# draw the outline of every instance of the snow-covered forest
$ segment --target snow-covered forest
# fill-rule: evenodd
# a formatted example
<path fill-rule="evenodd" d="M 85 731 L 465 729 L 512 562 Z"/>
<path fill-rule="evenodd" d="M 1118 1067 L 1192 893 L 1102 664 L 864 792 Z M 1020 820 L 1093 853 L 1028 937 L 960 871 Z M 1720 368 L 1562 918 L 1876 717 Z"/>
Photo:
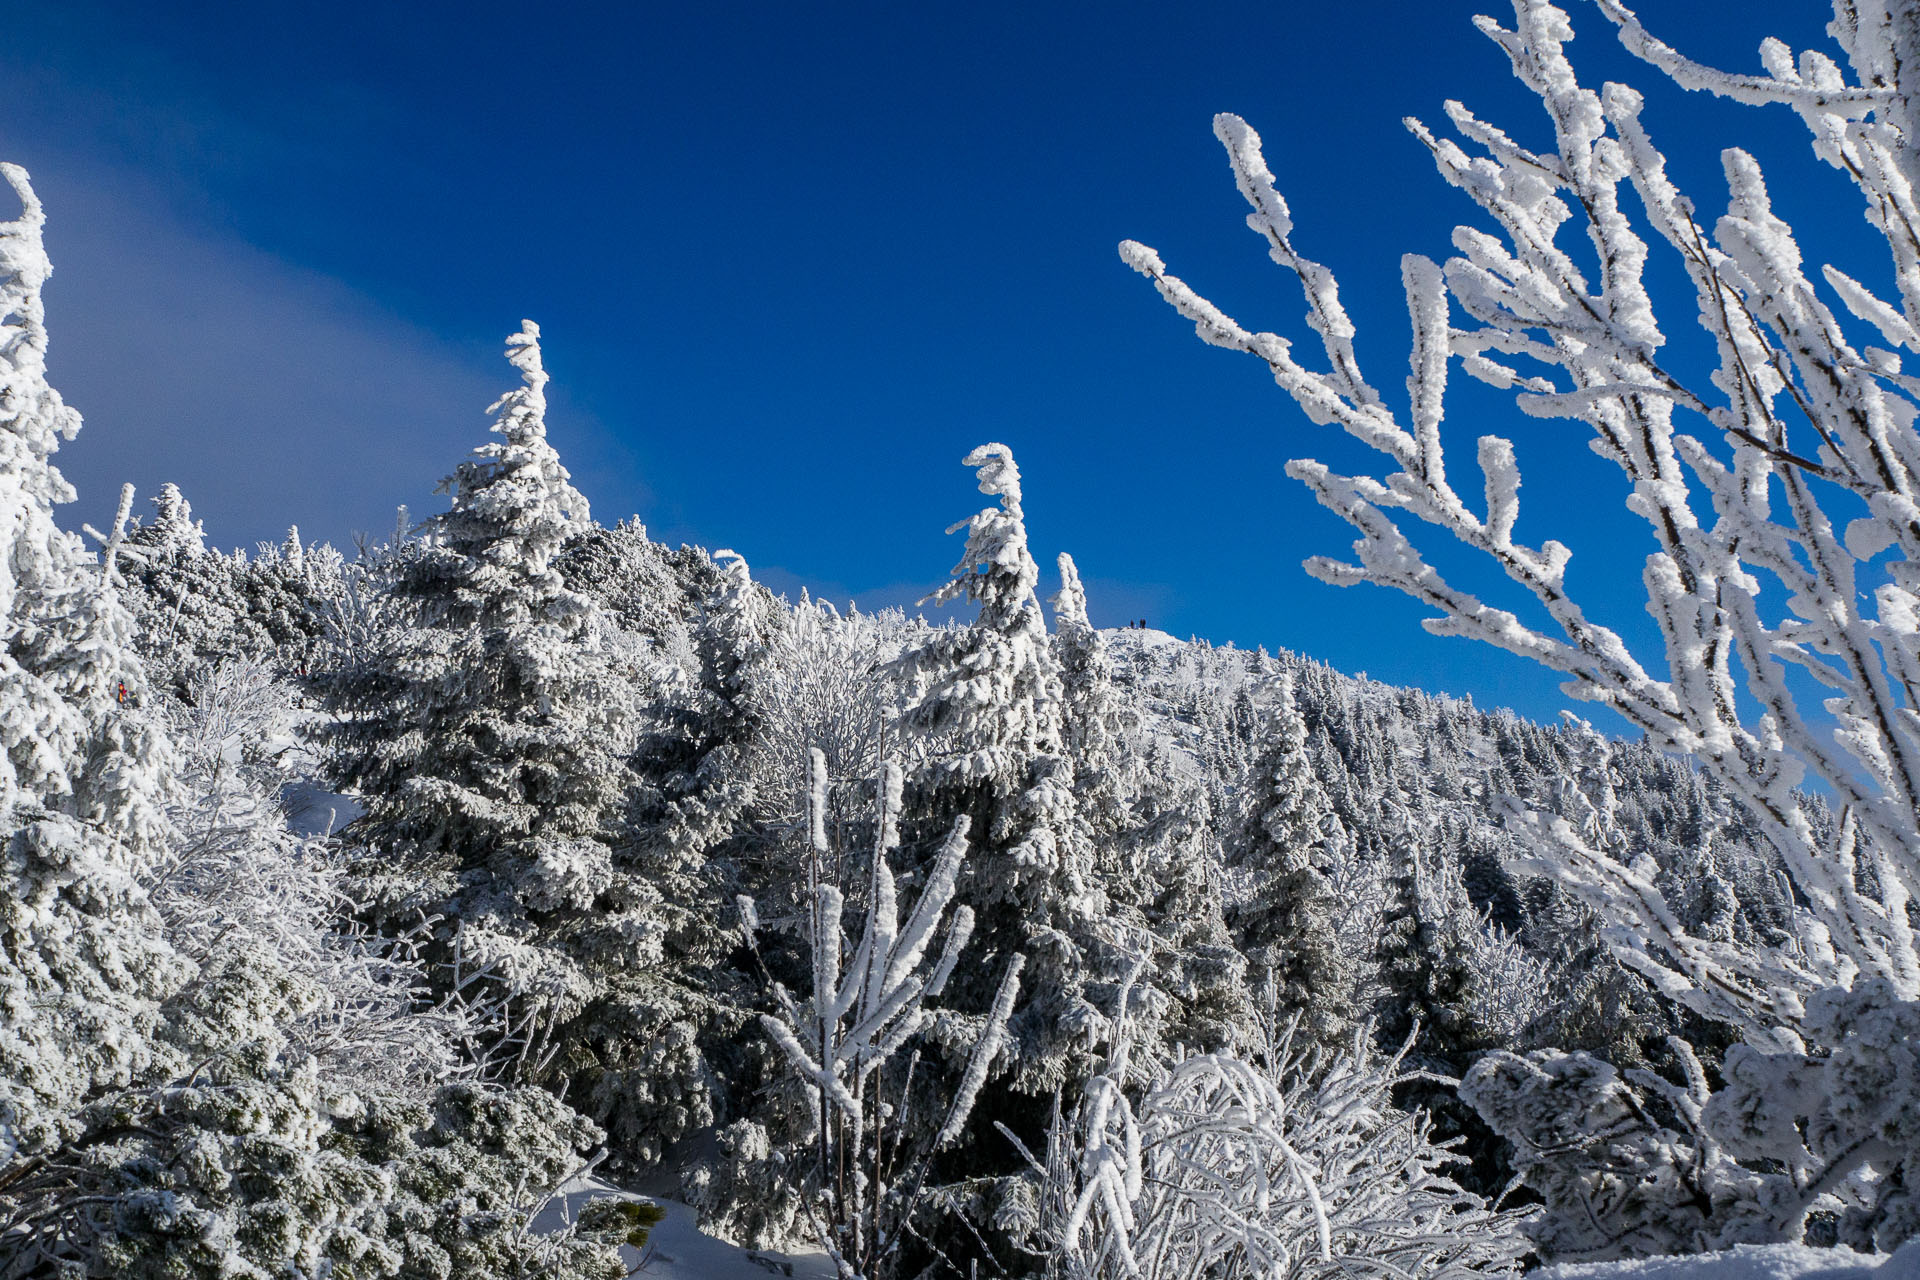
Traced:
<path fill-rule="evenodd" d="M 1403 259 L 1413 349 L 1404 401 L 1364 379 L 1332 271 L 1305 255 L 1248 123 L 1214 121 L 1258 236 L 1303 292 L 1318 355 L 1239 325 L 1131 240 L 1120 252 L 1211 344 L 1255 355 L 1306 414 L 1382 455 L 1378 477 L 1298 460 L 1288 470 L 1356 529 L 1355 562 L 1309 561 L 1326 581 L 1394 586 L 1435 611 L 1430 627 L 1539 661 L 1637 731 L 1624 739 L 1340 674 L 1340 655 L 1266 654 L 1138 629 L 1096 630 L 1071 554 L 1030 547 L 1017 460 L 990 442 L 926 485 L 960 520 L 958 562 L 922 603 L 959 608 L 955 622 L 774 596 L 738 551 L 663 545 L 638 518 L 597 521 L 548 437 L 547 372 L 535 323 L 510 335 L 491 428 L 441 483 L 447 507 L 347 549 L 301 540 L 219 551 L 176 486 L 76 496 L 54 459 L 82 422 L 49 382 L 46 215 L 24 170 L 0 164 L 18 211 L 0 230 L 0 1040 L 0 1277 L 593 1277 L 758 1274 L 1078 1280 L 1454 1280 L 1483 1275 L 1920 1275 L 1920 750 L 1920 385 L 1900 364 L 1920 343 L 1920 6 L 1836 0 L 1833 57 L 1769 43 L 1752 75 L 1697 66 L 1609 0 L 1581 17 L 1679 85 L 1755 104 L 1756 128 L 1804 127 L 1889 254 L 1879 283 L 1808 266 L 1746 152 L 1725 153 L 1726 196 L 1676 190 L 1633 90 L 1578 81 L 1566 12 L 1515 0 L 1511 27 L 1480 20 L 1544 108 L 1556 149 L 1537 152 L 1449 103 L 1456 142 L 1412 123 L 1447 181 L 1480 207 L 1449 260 Z M 1584 428 L 1649 538 L 1644 587 L 1661 645 L 1639 652 L 1569 595 L 1567 547 L 1520 542 L 1515 446 L 1480 437 L 1476 493 L 1446 470 L 1445 381 L 1453 368 L 1515 395 L 1522 413 Z M 1466 546 L 1517 591 L 1515 613 L 1454 584 L 1421 549 L 1437 533 Z M 1663 325 L 1701 329 L 1717 362 L 1697 379 L 1662 363 Z M 1678 261 L 1694 292 L 1654 298 L 1647 262 Z"/>

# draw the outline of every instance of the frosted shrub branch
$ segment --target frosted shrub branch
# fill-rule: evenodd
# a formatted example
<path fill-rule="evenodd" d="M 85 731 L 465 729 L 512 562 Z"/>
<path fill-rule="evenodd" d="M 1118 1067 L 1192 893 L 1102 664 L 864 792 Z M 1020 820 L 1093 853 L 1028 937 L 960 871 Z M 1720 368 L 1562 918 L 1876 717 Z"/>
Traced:
<path fill-rule="evenodd" d="M 1107 1070 L 1088 1084 L 1074 1128 L 1057 1121 L 1045 1163 L 1034 1160 L 1056 1256 L 1052 1272 L 1068 1280 L 1196 1280 L 1212 1277 L 1374 1277 L 1431 1280 L 1514 1273 L 1529 1247 L 1520 1230 L 1524 1214 L 1491 1210 L 1444 1173 L 1458 1158 L 1430 1139 L 1426 1117 L 1399 1111 L 1389 1100 L 1408 1047 L 1384 1059 L 1371 1049 L 1372 1026 L 1362 1026 L 1340 1055 L 1298 1050 L 1290 1025 L 1246 1055 L 1208 1054 L 1152 1065 L 1136 1103 L 1120 1088 L 1130 1054 L 1124 1038 Z"/>
<path fill-rule="evenodd" d="M 1214 125 L 1271 259 L 1300 281 L 1323 364 L 1314 369 L 1285 337 L 1246 329 L 1168 271 L 1156 252 L 1129 240 L 1120 252 L 1210 343 L 1258 357 L 1316 425 L 1333 425 L 1385 458 L 1381 474 L 1347 476 L 1305 457 L 1286 468 L 1358 531 L 1354 562 L 1312 558 L 1307 570 L 1335 586 L 1372 581 L 1431 605 L 1430 631 L 1488 642 L 1562 673 L 1568 695 L 1608 705 L 1662 749 L 1692 754 L 1754 813 L 1786 862 L 1804 908 L 1795 945 L 1743 957 L 1688 936 L 1656 889 L 1552 819 L 1521 818 L 1544 870 L 1604 911 L 1616 950 L 1672 996 L 1765 1042 L 1793 1043 L 1811 990 L 1872 975 L 1910 999 L 1920 996 L 1920 969 L 1907 904 L 1920 881 L 1920 607 L 1917 394 L 1896 348 L 1920 353 L 1920 221 L 1915 204 L 1913 5 L 1837 9 L 1833 26 L 1853 73 L 1822 54 L 1763 45 L 1764 75 L 1729 75 L 1698 66 L 1652 38 L 1617 0 L 1598 0 L 1628 49 L 1690 88 L 1793 107 L 1812 133 L 1815 153 L 1856 187 L 1888 251 L 1893 303 L 1830 266 L 1811 277 L 1790 228 L 1774 214 L 1758 163 L 1737 148 L 1723 153 L 1727 213 L 1705 228 L 1669 175 L 1631 88 L 1585 89 L 1567 59 L 1568 15 L 1545 0 L 1515 0 L 1513 28 L 1477 20 L 1548 114 L 1556 150 L 1532 153 L 1455 102 L 1445 107 L 1461 143 L 1408 121 L 1446 181 L 1470 197 L 1500 230 L 1459 227 L 1446 264 L 1408 254 L 1401 265 L 1413 338 L 1404 412 L 1363 378 L 1333 273 L 1294 248 L 1292 221 L 1252 128 L 1231 114 Z M 1520 536 L 1520 472 L 1511 441 L 1488 435 L 1477 442 L 1482 493 L 1463 494 L 1446 472 L 1441 444 L 1447 375 L 1454 362 L 1468 375 L 1510 392 L 1526 415 L 1578 423 L 1622 479 L 1627 506 L 1651 535 L 1643 585 L 1661 637 L 1657 652 L 1640 653 L 1569 594 L 1567 546 Z M 1671 371 L 1644 272 L 1654 250 L 1678 255 L 1695 295 L 1675 308 L 1713 339 L 1719 365 L 1703 386 Z M 1539 607 L 1537 626 L 1449 581 L 1417 544 L 1427 531 L 1449 535 L 1486 556 Z M 1823 835 L 1801 800 L 1810 776 L 1834 794 L 1847 819 L 1838 838 Z M 1887 347 L 1854 344 L 1854 322 Z"/>
<path fill-rule="evenodd" d="M 780 1013 L 760 1021 L 811 1095 L 817 1139 L 807 1179 L 805 1208 L 814 1234 L 846 1280 L 874 1280 L 888 1274 L 914 1211 L 919 1207 L 930 1157 L 960 1137 L 992 1062 L 1003 1047 L 1025 957 L 1012 958 L 930 1149 L 902 1151 L 904 1133 L 887 1130 L 906 1110 L 912 1071 L 904 1084 L 887 1073 L 931 1020 L 923 1001 L 942 992 L 972 934 L 973 914 L 964 904 L 949 910 L 968 847 L 969 818 L 957 816 L 912 907 L 903 914 L 889 857 L 898 847 L 903 780 L 897 764 L 885 763 L 877 786 L 876 837 L 865 888 L 865 917 L 856 943 L 845 928 L 846 892 L 829 878 L 828 775 L 825 754 L 815 747 L 808 756 L 809 905 L 806 931 L 812 960 L 812 993 L 802 1002 L 776 982 L 772 990 Z M 756 927 L 757 911 L 744 900 L 741 914 L 750 934 Z"/>

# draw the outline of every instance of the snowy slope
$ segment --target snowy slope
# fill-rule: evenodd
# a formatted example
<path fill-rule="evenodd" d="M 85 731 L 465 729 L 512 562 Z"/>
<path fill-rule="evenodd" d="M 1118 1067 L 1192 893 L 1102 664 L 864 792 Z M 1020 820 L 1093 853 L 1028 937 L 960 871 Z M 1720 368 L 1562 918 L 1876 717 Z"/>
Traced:
<path fill-rule="evenodd" d="M 1690 1257 L 1658 1258 L 1606 1263 L 1566 1264 L 1545 1268 L 1532 1273 L 1530 1280 L 1920 1280 L 1920 1241 L 1911 1242 L 1889 1257 L 1870 1257 L 1842 1249 L 1817 1249 L 1799 1245 L 1739 1246 L 1724 1252 Z"/>
<path fill-rule="evenodd" d="M 791 1254 L 743 1249 L 700 1232 L 692 1209 L 678 1202 L 634 1195 L 596 1179 L 586 1178 L 570 1183 L 534 1222 L 536 1229 L 553 1230 L 566 1222 L 589 1200 L 610 1195 L 659 1205 L 668 1215 L 651 1232 L 645 1253 L 623 1247 L 622 1257 L 645 1280 L 768 1280 L 772 1277 L 793 1277 L 797 1280 L 832 1280 L 834 1269 L 825 1255 L 817 1253 Z"/>

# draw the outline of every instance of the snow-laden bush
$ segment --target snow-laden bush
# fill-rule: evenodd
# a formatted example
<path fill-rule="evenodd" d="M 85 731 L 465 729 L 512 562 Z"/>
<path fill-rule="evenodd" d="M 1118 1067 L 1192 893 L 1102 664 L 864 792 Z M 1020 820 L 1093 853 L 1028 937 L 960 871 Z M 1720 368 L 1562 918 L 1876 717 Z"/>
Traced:
<path fill-rule="evenodd" d="M 899 656 L 912 634 L 899 610 L 870 614 L 853 611 L 843 615 L 826 602 L 804 600 L 790 610 L 744 677 L 746 702 L 755 721 L 755 733 L 744 758 L 759 816 L 776 829 L 799 833 L 804 825 L 809 792 L 805 764 L 810 748 L 824 752 L 831 778 L 856 781 L 857 785 L 836 787 L 830 798 L 830 821 L 845 822 L 863 799 L 858 790 L 878 774 L 894 695 L 883 666 Z"/>
<path fill-rule="evenodd" d="M 280 798 L 290 759 L 311 761 L 299 739 L 302 713 L 289 686 L 261 663 L 238 658 L 194 672 L 180 698 L 158 692 L 156 709 L 179 755 L 178 784 L 171 796 L 170 815 L 178 837 L 142 869 L 142 880 L 175 948 L 201 965 L 227 962 L 236 954 L 279 969 L 300 991 L 301 1014 L 284 1029 L 294 1056 L 314 1058 L 322 1075 L 350 1086 L 413 1094 L 461 1070 L 459 1046 L 483 1033 L 457 1002 L 424 1008 L 425 976 L 419 968 L 350 924 L 344 859 L 324 841 L 291 832 Z"/>
<path fill-rule="evenodd" d="M 809 753 L 809 858 L 806 934 L 811 960 L 812 991 L 799 998 L 773 983 L 778 1015 L 760 1018 L 812 1108 L 812 1150 L 791 1155 L 780 1167 L 816 1242 L 834 1261 L 843 1280 L 877 1280 L 899 1274 L 903 1246 L 925 1199 L 932 1155 L 959 1138 L 1006 1037 L 1025 958 L 1016 954 L 1007 965 L 957 1083 L 927 1114 L 912 1118 L 915 1069 L 934 1017 L 926 1002 L 942 994 L 973 934 L 973 912 L 953 899 L 968 849 L 969 819 L 957 817 L 912 906 L 901 902 L 890 862 L 900 843 L 902 773 L 889 761 L 877 783 L 876 837 L 863 887 L 864 913 L 857 940 L 843 925 L 849 887 L 832 873 L 852 860 L 833 857 L 826 829 L 829 780 L 825 755 L 817 748 Z M 750 900 L 740 904 L 749 931 L 758 923 Z M 753 1158 L 751 1129 L 734 1134 Z"/>
<path fill-rule="evenodd" d="M 1056 1122 L 1046 1159 L 1033 1164 L 1041 1182 L 1041 1239 L 1051 1246 L 1050 1273 L 1066 1280 L 1306 1280 L 1322 1277 L 1442 1280 L 1516 1273 L 1531 1247 L 1521 1229 L 1525 1214 L 1498 1210 L 1456 1185 L 1445 1170 L 1459 1158 L 1432 1140 L 1427 1119 L 1392 1105 L 1406 1050 L 1383 1056 L 1372 1047 L 1371 1027 L 1362 1027 L 1346 1052 L 1295 1051 L 1291 1026 L 1247 1055 L 1208 1054 L 1150 1066 L 1137 1091 L 1124 1085 L 1131 1068 L 1124 1044 L 1106 1074 L 1094 1078 L 1074 1123 Z"/>
<path fill-rule="evenodd" d="M 1547 1203 L 1531 1230 L 1544 1253 L 1560 1259 L 1606 1258 L 1715 1249 L 1801 1237 L 1815 1213 L 1830 1220 L 1838 1240 L 1864 1250 L 1889 1250 L 1920 1234 L 1920 1207 L 1911 1188 L 1920 1171 L 1920 1003 L 1900 999 L 1888 983 L 1867 980 L 1850 991 L 1829 988 L 1810 998 L 1805 1025 L 1816 1048 L 1774 1051 L 1737 1043 L 1726 1053 L 1717 1090 L 1683 1042 L 1671 1041 L 1686 1082 L 1678 1086 L 1649 1071 L 1621 1072 L 1583 1053 L 1488 1054 L 1468 1075 L 1461 1092 L 1514 1148 L 1514 1164 Z"/>

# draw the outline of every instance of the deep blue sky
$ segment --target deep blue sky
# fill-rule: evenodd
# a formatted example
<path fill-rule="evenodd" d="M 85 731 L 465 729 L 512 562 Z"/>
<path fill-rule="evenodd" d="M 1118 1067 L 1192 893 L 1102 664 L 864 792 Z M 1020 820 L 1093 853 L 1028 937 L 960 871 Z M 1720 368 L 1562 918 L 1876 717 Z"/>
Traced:
<path fill-rule="evenodd" d="M 1350 464 L 1355 455 L 1301 416 L 1252 361 L 1206 348 L 1115 256 L 1120 238 L 1140 238 L 1244 322 L 1305 339 L 1299 299 L 1250 235 L 1209 120 L 1235 110 L 1261 130 L 1299 224 L 1298 243 L 1340 273 L 1372 381 L 1393 395 L 1406 370 L 1399 254 L 1446 255 L 1449 228 L 1472 213 L 1398 123 L 1456 96 L 1525 140 L 1542 140 L 1542 117 L 1468 18 L 1487 3 L 1167 5 L 587 5 L 544 14 L 525 4 L 250 5 L 62 2 L 16 6 L 0 56 L 0 156 L 28 166 L 51 213 L 53 375 L 89 425 L 59 460 L 83 494 L 74 520 L 105 517 L 119 482 L 180 482 L 218 544 L 248 544 L 298 523 L 311 539 L 390 528 L 395 504 L 438 510 L 430 489 L 486 431 L 485 405 L 513 382 L 498 341 L 526 315 L 542 324 L 555 389 L 550 432 L 602 521 L 637 513 L 659 538 L 741 550 L 769 584 L 873 604 L 909 602 L 942 579 L 958 548 L 941 530 L 980 505 L 959 457 L 983 440 L 1007 441 L 1023 467 L 1035 553 L 1075 552 L 1101 623 L 1139 617 L 1182 635 L 1300 650 L 1348 669 L 1549 715 L 1563 701 L 1543 672 L 1479 647 L 1425 636 L 1416 607 L 1382 590 L 1320 587 L 1298 568 L 1307 554 L 1343 552 L 1351 536 L 1280 470 L 1301 453 Z M 1643 637 L 1637 567 L 1647 548 L 1570 426 L 1522 420 L 1500 396 L 1471 393 L 1449 415 L 1459 441 L 1491 430 L 1516 437 L 1526 475 L 1521 534 L 1569 541 L 1594 613 Z M 1784 110 L 1759 113 L 1682 95 L 1626 61 L 1596 12 L 1572 5 L 1587 82 L 1626 77 L 1651 92 L 1650 122 L 1708 213 L 1725 206 L 1714 155 L 1734 141 L 1758 151 L 1789 214 L 1851 227 L 1859 213 Z M 1826 48 L 1819 5 L 1644 0 L 1642 17 L 1690 53 L 1747 69 L 1764 34 Z M 1884 266 L 1824 249 L 1874 282 Z"/>

